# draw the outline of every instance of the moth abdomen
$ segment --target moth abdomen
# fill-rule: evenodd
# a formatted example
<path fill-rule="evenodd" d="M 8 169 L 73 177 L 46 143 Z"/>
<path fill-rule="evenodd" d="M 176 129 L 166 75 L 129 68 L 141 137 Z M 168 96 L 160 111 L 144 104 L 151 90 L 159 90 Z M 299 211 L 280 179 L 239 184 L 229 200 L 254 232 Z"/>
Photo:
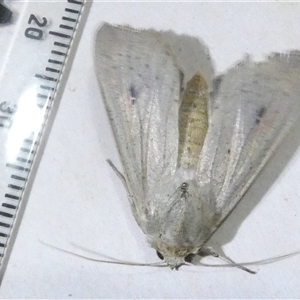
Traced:
<path fill-rule="evenodd" d="M 179 143 L 178 162 L 178 166 L 182 166 L 188 168 L 192 168 L 196 166 L 200 156 L 201 151 L 208 128 L 208 113 L 207 109 L 208 91 L 207 83 L 201 74 L 198 71 L 187 84 L 186 88 L 183 94 L 179 112 Z"/>

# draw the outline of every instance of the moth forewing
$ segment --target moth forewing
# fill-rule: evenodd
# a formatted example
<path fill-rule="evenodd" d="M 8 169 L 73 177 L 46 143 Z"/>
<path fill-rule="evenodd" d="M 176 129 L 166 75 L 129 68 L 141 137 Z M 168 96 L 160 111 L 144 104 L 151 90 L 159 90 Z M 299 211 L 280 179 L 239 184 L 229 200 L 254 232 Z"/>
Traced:
<path fill-rule="evenodd" d="M 297 117 L 300 111 L 300 52 L 293 52 L 288 55 L 273 55 L 264 62 L 256 63 L 248 58 L 215 80 L 215 84 L 207 84 L 215 88 L 208 95 L 206 82 L 199 72 L 187 83 L 186 89 L 180 102 L 181 74 L 171 50 L 158 32 L 132 29 L 128 27 L 116 27 L 106 24 L 98 32 L 96 42 L 96 72 L 124 167 L 124 181 L 128 192 L 131 208 L 137 222 L 147 237 L 149 244 L 159 252 L 169 266 L 176 268 L 185 263 L 185 258 L 202 250 L 206 241 L 236 205 Z M 214 103 L 208 118 L 207 107 L 211 107 L 211 103 Z"/>
<path fill-rule="evenodd" d="M 173 137 L 178 135 L 178 124 L 174 123 L 177 118 L 182 76 L 168 46 L 164 44 L 159 33 L 137 30 L 127 27 L 116 27 L 105 23 L 98 32 L 96 37 L 95 50 L 96 72 L 105 104 L 111 123 L 115 138 L 124 168 L 131 208 L 136 220 L 146 234 L 147 228 L 147 217 L 152 209 L 149 195 L 153 194 L 159 182 L 158 177 L 170 178 L 175 171 L 178 148 L 178 140 Z M 151 57 L 150 49 L 155 55 Z M 161 99 L 168 99 L 162 103 Z"/>

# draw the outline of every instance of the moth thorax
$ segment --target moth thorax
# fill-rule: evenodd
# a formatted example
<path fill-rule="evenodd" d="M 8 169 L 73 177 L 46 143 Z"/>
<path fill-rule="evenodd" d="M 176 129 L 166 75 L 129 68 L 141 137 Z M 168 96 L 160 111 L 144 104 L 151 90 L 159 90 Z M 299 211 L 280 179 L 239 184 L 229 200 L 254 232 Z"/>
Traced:
<path fill-rule="evenodd" d="M 200 156 L 201 151 L 208 128 L 208 119 L 207 104 L 208 88 L 205 80 L 201 74 L 198 71 L 187 84 L 185 91 L 184 91 L 179 112 L 179 142 L 178 165 L 188 168 L 192 168 L 196 166 Z"/>

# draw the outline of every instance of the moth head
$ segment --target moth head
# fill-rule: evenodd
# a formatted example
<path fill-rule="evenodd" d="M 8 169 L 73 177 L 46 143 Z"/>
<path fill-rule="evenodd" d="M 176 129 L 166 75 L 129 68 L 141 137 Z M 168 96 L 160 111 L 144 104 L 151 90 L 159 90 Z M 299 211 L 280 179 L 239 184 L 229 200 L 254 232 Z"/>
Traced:
<path fill-rule="evenodd" d="M 165 256 L 161 253 L 158 251 L 156 251 L 158 257 L 166 263 L 172 269 L 178 270 L 180 266 L 189 264 L 190 262 L 191 264 L 192 259 L 194 256 L 195 255 L 191 253 L 186 255 L 187 256 Z"/>
<path fill-rule="evenodd" d="M 170 245 L 170 244 L 160 240 L 160 241 L 156 240 L 155 242 L 150 245 L 155 249 L 158 256 L 167 265 L 172 269 L 178 270 L 182 265 L 191 265 L 192 258 L 193 258 L 198 251 L 198 248 L 196 249 L 189 247 L 174 247 L 174 245 Z"/>

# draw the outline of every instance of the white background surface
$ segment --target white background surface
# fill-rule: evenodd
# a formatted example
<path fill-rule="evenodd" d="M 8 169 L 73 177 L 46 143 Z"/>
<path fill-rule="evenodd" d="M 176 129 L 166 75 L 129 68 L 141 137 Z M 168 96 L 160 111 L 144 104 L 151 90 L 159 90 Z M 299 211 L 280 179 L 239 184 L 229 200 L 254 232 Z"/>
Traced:
<path fill-rule="evenodd" d="M 295 298 L 300 296 L 300 256 L 268 265 L 251 267 L 259 273 L 251 275 L 236 268 L 181 267 L 178 272 L 165 268 L 137 267 L 101 264 L 77 258 L 44 246 L 39 240 L 82 254 L 93 256 L 73 246 L 72 242 L 102 254 L 125 260 L 139 262 L 154 262 L 159 261 L 154 250 L 148 247 L 146 239 L 132 216 L 123 186 L 105 161 L 108 157 L 121 169 L 120 161 L 94 73 L 93 54 L 93 39 L 96 31 L 103 21 L 116 24 L 128 24 L 134 27 L 151 28 L 159 30 L 172 30 L 179 34 L 188 34 L 200 38 L 208 47 L 215 66 L 216 73 L 224 72 L 248 53 L 258 59 L 273 51 L 280 52 L 293 49 L 300 49 L 300 4 L 295 3 L 109 3 L 94 2 L 91 9 L 65 90 L 34 183 L 22 223 L 0 291 L 1 298 L 209 298 Z M 237 261 L 250 261 L 287 253 L 300 249 L 300 222 L 299 183 L 300 155 L 298 149 L 300 142 L 300 125 L 296 124 L 294 129 L 235 210 L 208 243 L 218 250 L 222 249 L 228 256 Z M 206 261 L 218 263 L 211 259 Z"/>

